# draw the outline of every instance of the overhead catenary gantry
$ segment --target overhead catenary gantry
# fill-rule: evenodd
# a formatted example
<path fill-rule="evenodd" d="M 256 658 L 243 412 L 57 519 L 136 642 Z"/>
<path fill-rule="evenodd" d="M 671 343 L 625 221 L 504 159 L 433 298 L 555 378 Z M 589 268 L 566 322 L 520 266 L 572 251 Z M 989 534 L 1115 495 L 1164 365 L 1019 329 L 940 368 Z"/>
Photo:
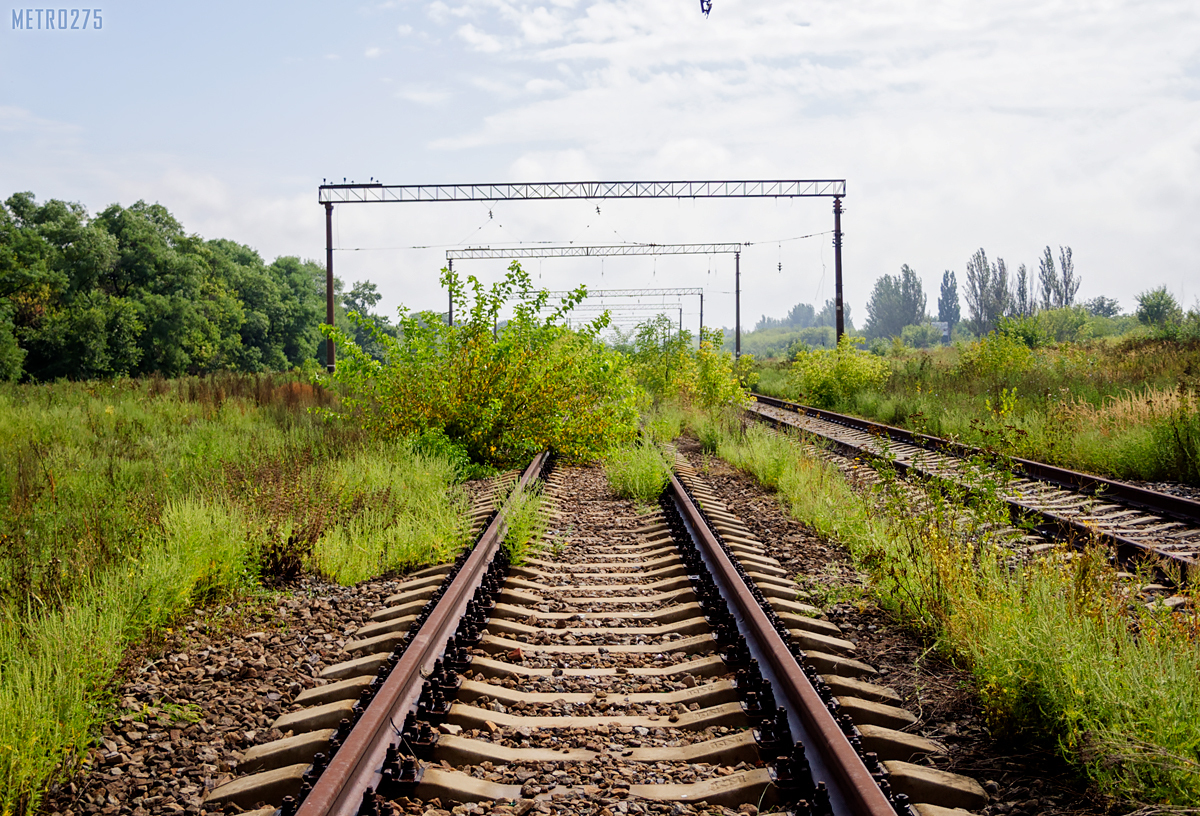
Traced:
<path fill-rule="evenodd" d="M 588 199 L 705 198 L 783 198 L 830 197 L 834 199 L 835 296 L 837 338 L 844 334 L 841 247 L 841 200 L 846 194 L 845 179 L 803 180 L 622 181 L 558 182 L 483 184 L 387 185 L 375 182 L 367 183 L 321 184 L 318 199 L 326 208 L 327 321 L 331 326 L 334 322 L 333 275 L 333 235 L 332 212 L 335 204 Z M 327 368 L 332 371 L 335 366 L 334 344 L 330 338 L 327 342 Z"/>

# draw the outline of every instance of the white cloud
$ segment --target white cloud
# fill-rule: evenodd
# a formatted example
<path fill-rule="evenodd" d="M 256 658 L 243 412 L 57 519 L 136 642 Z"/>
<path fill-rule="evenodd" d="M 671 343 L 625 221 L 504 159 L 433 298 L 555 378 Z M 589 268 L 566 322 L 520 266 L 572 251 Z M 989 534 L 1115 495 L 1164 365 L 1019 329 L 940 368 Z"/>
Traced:
<path fill-rule="evenodd" d="M 530 80 L 525 83 L 525 89 L 531 93 L 536 94 L 540 94 L 559 91 L 566 88 L 565 83 L 559 80 L 535 78 Z"/>
<path fill-rule="evenodd" d="M 402 24 L 397 27 L 397 33 L 402 37 L 406 37 L 411 35 L 414 30 L 412 26 L 407 24 Z"/>
<path fill-rule="evenodd" d="M 483 53 L 493 53 L 503 50 L 500 40 L 468 23 L 458 28 L 456 34 L 474 50 Z"/>
<path fill-rule="evenodd" d="M 395 97 L 424 106 L 436 106 L 444 103 L 452 97 L 451 92 L 443 88 L 435 88 L 427 86 L 410 86 L 396 92 Z"/>
<path fill-rule="evenodd" d="M 382 55 L 383 51 L 380 47 L 370 47 L 365 50 L 364 55 L 367 59 L 372 59 L 377 58 Z"/>

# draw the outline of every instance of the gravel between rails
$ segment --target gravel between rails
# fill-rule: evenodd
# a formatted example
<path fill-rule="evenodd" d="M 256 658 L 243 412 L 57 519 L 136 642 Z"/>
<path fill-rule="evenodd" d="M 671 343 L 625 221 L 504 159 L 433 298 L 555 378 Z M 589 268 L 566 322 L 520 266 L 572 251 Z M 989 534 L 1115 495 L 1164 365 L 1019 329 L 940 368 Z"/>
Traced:
<path fill-rule="evenodd" d="M 627 753 L 634 749 L 686 745 L 728 735 L 737 729 L 720 726 L 696 730 L 673 729 L 671 721 L 683 704 L 627 703 L 620 698 L 627 694 L 664 694 L 733 677 L 732 672 L 700 679 L 691 675 L 632 675 L 619 673 L 630 668 L 667 668 L 704 655 L 666 652 L 639 654 L 567 654 L 539 651 L 539 646 L 640 644 L 677 641 L 684 636 L 586 632 L 589 627 L 646 626 L 637 613 L 654 611 L 677 602 L 604 603 L 604 590 L 572 591 L 556 589 L 546 594 L 545 602 L 533 605 L 525 622 L 536 626 L 568 628 L 572 631 L 504 636 L 522 642 L 521 648 L 488 656 L 519 667 L 561 669 L 616 668 L 617 674 L 593 677 L 551 676 L 476 677 L 469 668 L 463 676 L 507 689 L 568 694 L 593 693 L 597 698 L 584 704 L 555 701 L 507 706 L 484 695 L 469 704 L 486 710 L 538 717 L 635 715 L 661 719 L 662 727 L 602 726 L 598 729 L 497 727 L 457 731 L 464 737 L 515 748 L 586 749 L 610 752 L 590 762 L 490 763 L 461 766 L 456 770 L 484 780 L 521 785 L 525 799 L 513 806 L 506 802 L 457 805 L 447 811 L 440 801 L 397 800 L 394 804 L 400 812 L 411 814 L 475 813 L 508 816 L 525 812 L 606 816 L 618 814 L 701 814 L 705 816 L 758 813 L 755 805 L 729 807 L 626 799 L 612 789 L 620 784 L 689 783 L 734 773 L 750 766 L 698 763 L 625 761 L 612 753 Z M 656 580 L 638 575 L 639 559 L 629 559 L 629 571 L 613 569 L 608 577 L 574 578 L 590 564 L 618 561 L 612 545 L 639 543 L 634 531 L 648 520 L 633 503 L 613 497 L 601 468 L 559 468 L 559 510 L 545 551 L 538 556 L 535 568 L 552 574 L 535 578 L 542 586 L 614 585 L 611 594 L 629 598 L 656 592 L 636 586 Z M 562 785 L 577 786 L 581 793 L 533 801 L 532 796 Z M 537 619 L 538 612 L 590 616 L 583 620 Z M 593 613 L 612 614 L 612 618 L 591 618 Z"/>

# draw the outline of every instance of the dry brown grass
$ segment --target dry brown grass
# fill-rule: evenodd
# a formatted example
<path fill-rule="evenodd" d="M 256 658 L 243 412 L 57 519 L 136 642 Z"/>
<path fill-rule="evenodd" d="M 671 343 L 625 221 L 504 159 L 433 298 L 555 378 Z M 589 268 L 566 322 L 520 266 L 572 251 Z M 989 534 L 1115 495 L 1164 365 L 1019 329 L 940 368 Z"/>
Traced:
<path fill-rule="evenodd" d="M 1107 429 L 1150 424 L 1174 415 L 1178 412 L 1196 410 L 1198 401 L 1196 392 L 1182 387 L 1173 389 L 1144 388 L 1139 390 L 1127 389 L 1121 394 L 1105 397 L 1099 406 L 1077 399 L 1065 406 L 1061 416 L 1079 427 L 1099 427 Z"/>

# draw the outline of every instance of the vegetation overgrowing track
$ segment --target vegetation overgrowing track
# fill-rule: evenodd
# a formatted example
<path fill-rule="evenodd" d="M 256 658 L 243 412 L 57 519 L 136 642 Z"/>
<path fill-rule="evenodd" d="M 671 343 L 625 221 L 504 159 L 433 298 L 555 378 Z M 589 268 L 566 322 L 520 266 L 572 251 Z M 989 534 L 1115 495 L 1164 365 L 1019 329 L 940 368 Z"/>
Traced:
<path fill-rule="evenodd" d="M 854 647 L 814 608 L 801 603 L 784 570 L 682 461 L 654 515 L 616 514 L 594 468 L 553 471 L 544 490 L 558 508 L 556 544 L 541 556 L 510 567 L 504 546 L 504 510 L 495 515 L 474 548 L 449 565 L 414 574 L 346 649 L 361 656 L 323 670 L 327 682 L 302 693 L 275 725 L 285 737 L 247 751 L 233 780 L 210 793 L 206 810 L 262 808 L 262 814 L 386 814 L 472 803 L 464 812 L 529 813 L 753 813 L 761 810 L 847 814 L 936 813 L 920 803 L 951 807 L 982 807 L 987 797 L 974 781 L 909 762 L 940 747 L 902 730 L 918 722 L 889 690 L 866 681 L 876 672 L 854 658 Z M 548 467 L 543 454 L 520 477 L 525 486 Z"/>
<path fill-rule="evenodd" d="M 1015 519 L 1035 521 L 1035 530 L 1047 538 L 1074 540 L 1098 539 L 1112 546 L 1120 559 L 1130 563 L 1150 555 L 1167 568 L 1167 576 L 1190 582 L 1197 579 L 1200 555 L 1200 502 L 1021 458 L 1007 458 L 1012 476 L 1000 490 Z M 901 472 L 909 471 L 940 480 L 971 483 L 970 476 L 981 451 L 951 441 L 755 393 L 756 402 L 747 409 L 752 415 L 776 426 L 796 428 L 826 440 L 849 455 L 883 457 Z M 1030 538 L 1026 543 L 1031 551 L 1046 546 Z"/>

